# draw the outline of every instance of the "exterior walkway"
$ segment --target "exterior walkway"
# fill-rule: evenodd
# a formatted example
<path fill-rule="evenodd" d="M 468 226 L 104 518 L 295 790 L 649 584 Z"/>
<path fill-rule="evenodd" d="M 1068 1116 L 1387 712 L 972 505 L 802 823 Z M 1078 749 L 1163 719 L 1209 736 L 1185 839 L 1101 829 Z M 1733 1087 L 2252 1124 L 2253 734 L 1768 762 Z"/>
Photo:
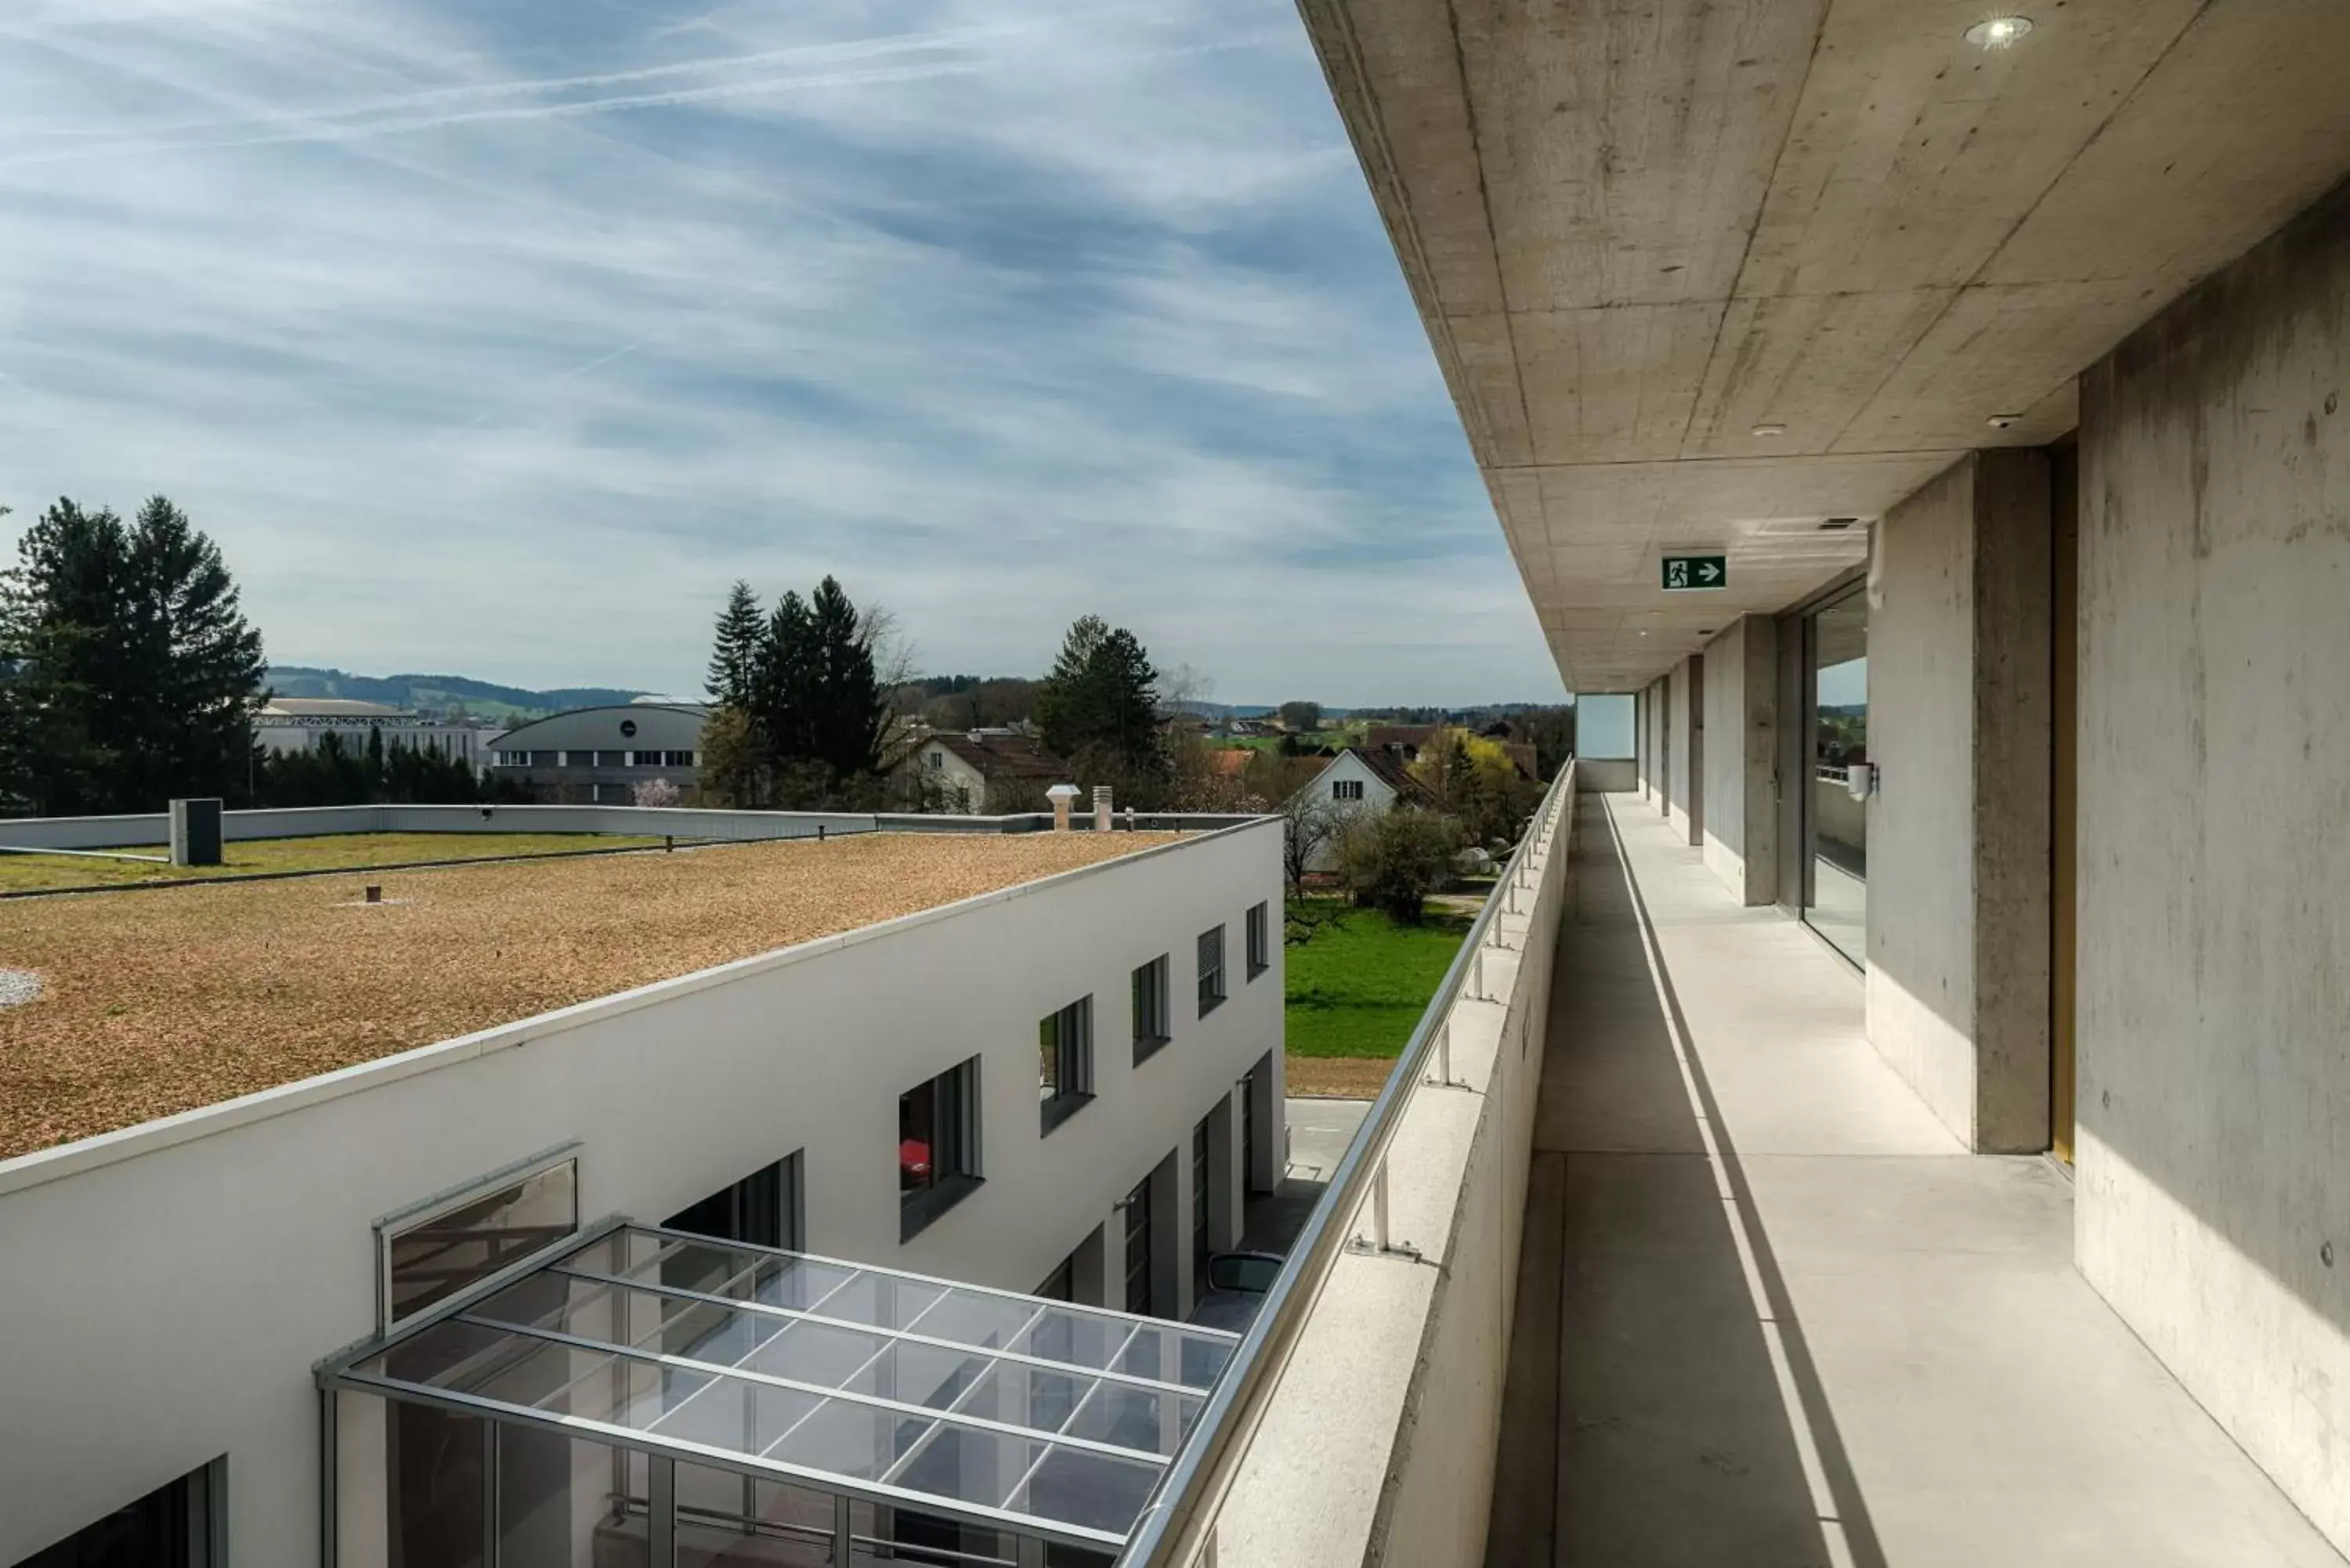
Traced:
<path fill-rule="evenodd" d="M 2003 1568 L 2024 1563 L 2085 1568 L 2341 1568 L 2341 1560 L 2141 1345 L 2071 1266 L 2071 1184 L 2043 1159 L 1968 1156 L 1866 1044 L 1857 975 L 1777 910 L 1744 910 L 1637 796 L 1584 797 L 1554 992 L 1489 1556 L 1492 1568 Z"/>

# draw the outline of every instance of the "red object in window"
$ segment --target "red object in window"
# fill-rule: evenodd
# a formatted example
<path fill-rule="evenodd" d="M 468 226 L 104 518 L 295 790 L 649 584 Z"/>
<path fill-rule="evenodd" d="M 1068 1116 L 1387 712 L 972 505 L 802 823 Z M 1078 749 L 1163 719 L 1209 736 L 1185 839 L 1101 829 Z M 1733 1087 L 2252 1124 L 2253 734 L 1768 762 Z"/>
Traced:
<path fill-rule="evenodd" d="M 931 1152 L 929 1144 L 913 1140 L 902 1141 L 899 1147 L 901 1177 L 927 1180 L 931 1175 Z"/>

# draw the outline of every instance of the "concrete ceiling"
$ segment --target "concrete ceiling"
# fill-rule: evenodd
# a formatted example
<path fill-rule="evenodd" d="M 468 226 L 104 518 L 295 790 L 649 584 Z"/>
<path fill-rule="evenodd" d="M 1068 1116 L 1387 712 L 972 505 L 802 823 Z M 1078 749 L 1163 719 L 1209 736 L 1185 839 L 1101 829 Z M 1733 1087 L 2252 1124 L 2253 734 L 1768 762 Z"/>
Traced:
<path fill-rule="evenodd" d="M 1778 610 L 1865 559 L 1866 529 L 1819 530 L 1829 517 L 1875 518 L 1972 446 L 2045 444 L 2075 423 L 2074 377 L 2196 280 L 2255 244 L 2350 171 L 2350 0 L 2016 0 L 2035 27 L 2010 48 L 1985 51 L 1963 35 L 2002 6 L 1960 0 L 1299 0 L 1542 622 L 1571 691 L 1634 691 L 1741 612 Z M 1731 587 L 1706 595 L 1660 592 L 1659 556 L 1678 546 L 1727 549 Z"/>

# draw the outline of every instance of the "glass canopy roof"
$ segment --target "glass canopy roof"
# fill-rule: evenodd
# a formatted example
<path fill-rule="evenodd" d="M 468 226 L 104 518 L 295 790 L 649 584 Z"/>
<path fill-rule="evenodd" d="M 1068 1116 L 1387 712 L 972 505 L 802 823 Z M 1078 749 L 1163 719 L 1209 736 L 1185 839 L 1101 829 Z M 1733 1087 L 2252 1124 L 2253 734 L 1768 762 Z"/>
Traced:
<path fill-rule="evenodd" d="M 326 1386 L 450 1408 L 1044 1538 L 1117 1548 L 1125 1539 L 1237 1343 L 1229 1334 L 623 1222 L 597 1233 L 487 1294 L 461 1298 L 323 1369 Z"/>

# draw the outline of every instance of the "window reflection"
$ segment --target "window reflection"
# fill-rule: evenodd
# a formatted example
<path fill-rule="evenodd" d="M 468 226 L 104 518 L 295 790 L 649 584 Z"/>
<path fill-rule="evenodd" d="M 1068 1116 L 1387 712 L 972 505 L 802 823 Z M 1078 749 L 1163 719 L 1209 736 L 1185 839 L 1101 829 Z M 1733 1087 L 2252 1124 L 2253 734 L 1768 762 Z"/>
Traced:
<path fill-rule="evenodd" d="M 387 1241 L 386 1270 L 390 1326 L 463 1289 L 579 1229 L 576 1160 L 567 1160 L 390 1235 Z"/>
<path fill-rule="evenodd" d="M 1813 722 L 1813 760 L 1807 826 L 1811 860 L 1805 905 L 1806 921 L 1855 962 L 1866 961 L 1866 804 L 1853 793 L 1855 765 L 1869 763 L 1866 597 L 1858 590 L 1817 611 L 1810 619 L 1807 639 Z"/>

